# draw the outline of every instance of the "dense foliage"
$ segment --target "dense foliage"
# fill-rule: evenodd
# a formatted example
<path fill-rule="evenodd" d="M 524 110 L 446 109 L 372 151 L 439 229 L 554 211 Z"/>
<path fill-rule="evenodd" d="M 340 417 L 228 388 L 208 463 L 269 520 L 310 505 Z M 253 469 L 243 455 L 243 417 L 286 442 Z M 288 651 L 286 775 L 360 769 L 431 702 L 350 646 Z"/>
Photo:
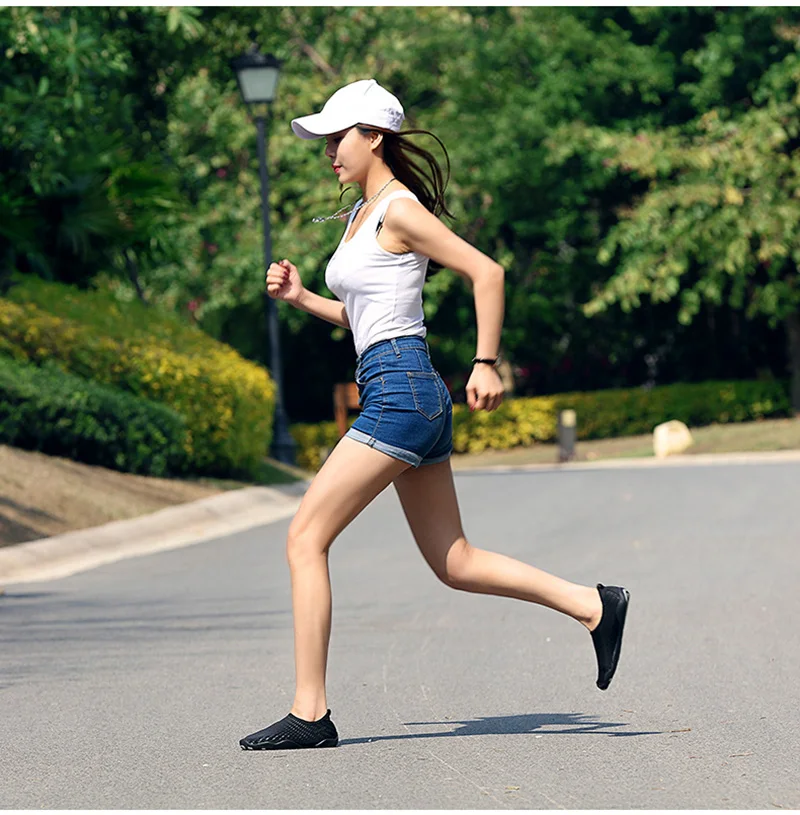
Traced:
<path fill-rule="evenodd" d="M 9 359 L 0 355 L 0 442 L 126 472 L 157 476 L 181 474 L 188 469 L 189 459 L 186 446 L 187 435 L 185 422 L 174 410 L 65 372 L 51 362 L 43 368 Z"/>
<path fill-rule="evenodd" d="M 781 379 L 793 367 L 795 407 L 800 408 L 800 300 L 797 278 L 797 175 L 800 14 L 793 8 L 396 7 L 65 7 L 0 9 L 0 41 L 7 43 L 0 74 L 0 271 L 111 288 L 118 298 L 138 298 L 182 314 L 255 361 L 268 361 L 263 302 L 263 259 L 255 130 L 239 95 L 228 61 L 255 42 L 285 62 L 269 120 L 270 206 L 275 256 L 294 259 L 307 286 L 325 295 L 324 265 L 339 239 L 341 224 L 313 225 L 310 217 L 337 209 L 339 187 L 318 142 L 302 142 L 290 133 L 290 118 L 319 109 L 333 89 L 372 75 L 404 101 L 408 126 L 430 129 L 445 141 L 453 165 L 448 201 L 457 218 L 451 228 L 502 263 L 507 271 L 507 312 L 502 351 L 514 366 L 519 395 L 772 375 Z M 287 409 L 294 420 L 329 417 L 332 384 L 352 377 L 354 357 L 350 334 L 280 303 L 285 342 Z M 425 301 L 434 359 L 459 401 L 476 340 L 472 294 L 447 270 L 426 285 Z"/>
<path fill-rule="evenodd" d="M 0 350 L 11 348 L 15 356 L 38 363 L 53 359 L 75 374 L 169 406 L 184 418 L 188 429 L 186 445 L 194 471 L 224 474 L 249 473 L 258 467 L 271 442 L 274 387 L 265 370 L 241 357 L 235 351 L 173 316 L 135 302 L 121 304 L 104 292 L 76 292 L 65 285 L 32 280 L 11 289 L 6 299 L 0 299 Z"/>

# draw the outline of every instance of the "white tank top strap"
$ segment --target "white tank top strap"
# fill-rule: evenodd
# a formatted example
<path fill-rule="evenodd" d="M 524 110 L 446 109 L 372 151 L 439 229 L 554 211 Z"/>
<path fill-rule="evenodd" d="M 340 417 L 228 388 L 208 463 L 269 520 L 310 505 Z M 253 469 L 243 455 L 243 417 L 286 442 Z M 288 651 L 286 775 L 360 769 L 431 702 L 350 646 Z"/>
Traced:
<path fill-rule="evenodd" d="M 380 212 L 380 218 L 382 219 L 385 215 L 387 209 L 392 200 L 401 197 L 410 198 L 414 200 L 418 200 L 417 196 L 412 192 L 408 190 L 398 190 L 388 195 L 382 200 L 381 200 L 376 208 L 376 212 Z"/>
<path fill-rule="evenodd" d="M 418 197 L 410 191 L 406 190 L 400 190 L 389 194 L 389 195 L 380 202 L 375 212 L 379 213 L 376 229 L 376 234 L 379 232 L 383 224 L 389 204 L 395 199 L 399 197 L 408 198 L 418 201 Z"/>
<path fill-rule="evenodd" d="M 354 208 L 349 215 L 347 222 L 340 239 L 339 246 L 343 244 L 350 231 L 350 227 L 358 212 L 359 206 L 363 200 L 363 198 L 361 198 L 354 204 Z"/>
<path fill-rule="evenodd" d="M 367 216 L 367 220 L 373 220 L 377 217 L 377 224 L 374 234 L 377 234 L 381 227 L 387 210 L 390 203 L 397 197 L 406 197 L 414 200 L 418 200 L 417 196 L 409 190 L 399 190 L 388 194 L 379 202 L 371 213 Z M 340 240 L 340 246 L 344 243 L 350 243 L 355 237 L 348 238 L 352 224 L 358 213 L 363 198 L 361 198 L 354 204 L 354 211 L 349 215 L 348 220 Z M 362 224 L 359 231 L 364 228 L 366 224 Z"/>
<path fill-rule="evenodd" d="M 346 234 L 350 226 L 357 215 L 360 208 L 360 206 L 363 201 L 363 197 L 358 200 L 354 206 L 354 208 L 349 215 L 345 231 L 345 235 Z"/>

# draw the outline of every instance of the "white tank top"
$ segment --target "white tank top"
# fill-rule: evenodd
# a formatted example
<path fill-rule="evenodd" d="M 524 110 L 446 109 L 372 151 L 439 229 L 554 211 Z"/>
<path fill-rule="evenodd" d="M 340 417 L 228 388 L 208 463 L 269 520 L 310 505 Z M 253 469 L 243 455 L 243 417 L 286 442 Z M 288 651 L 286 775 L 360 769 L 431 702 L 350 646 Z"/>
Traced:
<path fill-rule="evenodd" d="M 328 263 L 325 274 L 326 285 L 344 305 L 353 334 L 356 353 L 360 356 L 366 348 L 379 341 L 402 336 L 426 336 L 422 303 L 422 291 L 429 258 L 417 252 L 393 254 L 381 247 L 377 240 L 376 231 L 393 199 L 403 197 L 419 200 L 411 191 L 401 190 L 390 194 L 380 201 L 359 228 L 354 237 L 345 241 L 356 213 L 351 215 L 339 245 Z"/>

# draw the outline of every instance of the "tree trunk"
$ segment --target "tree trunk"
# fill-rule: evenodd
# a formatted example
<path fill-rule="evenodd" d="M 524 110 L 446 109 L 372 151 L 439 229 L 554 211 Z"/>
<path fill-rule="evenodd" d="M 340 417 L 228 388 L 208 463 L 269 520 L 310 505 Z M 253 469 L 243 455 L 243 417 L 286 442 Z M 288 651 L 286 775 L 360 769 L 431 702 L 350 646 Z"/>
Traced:
<path fill-rule="evenodd" d="M 789 365 L 791 377 L 791 400 L 793 409 L 796 417 L 800 418 L 800 310 L 788 316 L 786 324 L 787 328 L 788 349 Z"/>
<path fill-rule="evenodd" d="M 130 280 L 133 284 L 138 297 L 142 303 L 147 303 L 138 275 L 138 265 L 133 257 L 132 259 L 130 250 L 125 250 L 124 254 L 127 272 Z"/>

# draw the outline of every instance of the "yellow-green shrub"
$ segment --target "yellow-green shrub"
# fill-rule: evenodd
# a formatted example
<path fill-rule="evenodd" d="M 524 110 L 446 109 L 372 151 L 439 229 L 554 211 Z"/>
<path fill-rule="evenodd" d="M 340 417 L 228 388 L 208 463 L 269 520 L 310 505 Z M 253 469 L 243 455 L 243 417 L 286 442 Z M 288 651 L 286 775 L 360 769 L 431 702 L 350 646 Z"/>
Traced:
<path fill-rule="evenodd" d="M 652 388 L 618 389 L 593 392 L 559 394 L 540 397 L 509 399 L 493 412 L 470 411 L 466 405 L 454 405 L 453 424 L 454 450 L 459 453 L 477 453 L 487 449 L 504 449 L 557 440 L 558 415 L 562 409 L 575 409 L 577 416 L 577 435 L 579 439 L 594 439 L 649 433 L 659 423 L 672 419 L 678 419 L 693 427 L 715 423 L 736 422 L 791 415 L 788 383 L 779 381 L 739 381 L 671 385 Z M 297 443 L 297 465 L 312 470 L 320 469 L 322 449 L 333 447 L 338 440 L 338 431 L 334 421 L 317 424 L 294 425 L 290 430 Z"/>
<path fill-rule="evenodd" d="M 185 420 L 169 407 L 146 400 L 115 388 L 93 382 L 63 371 L 55 362 L 40 367 L 29 363 L 19 363 L 0 354 L 0 442 L 126 472 L 157 476 L 176 475 L 185 472 L 188 464 L 185 441 L 186 431 Z"/>
<path fill-rule="evenodd" d="M 746 421 L 769 417 L 791 415 L 788 383 L 780 381 L 736 381 L 669 385 L 651 388 L 619 389 L 582 393 L 572 393 L 508 400 L 492 413 L 480 411 L 473 413 L 464 405 L 455 405 L 453 420 L 454 450 L 460 453 L 476 453 L 488 448 L 503 449 L 556 440 L 558 415 L 563 409 L 575 409 L 577 416 L 577 439 L 595 439 L 649 433 L 659 423 L 672 419 L 680 420 L 690 426 Z"/>
<path fill-rule="evenodd" d="M 31 280 L 13 288 L 6 299 L 0 299 L 0 345 L 13 347 L 12 354 L 39 363 L 50 358 L 57 361 L 66 369 L 82 377 L 118 387 L 151 400 L 167 404 L 186 419 L 190 460 L 195 471 L 220 474 L 251 473 L 267 452 L 271 440 L 275 387 L 266 370 L 242 358 L 232 349 L 175 317 L 139 303 L 120 303 L 108 293 L 96 291 L 84 292 L 67 286 Z"/>
<path fill-rule="evenodd" d="M 320 469 L 323 459 L 323 451 L 332 449 L 339 440 L 338 424 L 334 421 L 313 424 L 299 423 L 290 426 L 290 432 L 297 445 L 296 449 L 295 462 L 298 467 L 315 472 Z M 357 416 L 350 416 L 348 420 L 348 427 L 356 420 Z"/>

